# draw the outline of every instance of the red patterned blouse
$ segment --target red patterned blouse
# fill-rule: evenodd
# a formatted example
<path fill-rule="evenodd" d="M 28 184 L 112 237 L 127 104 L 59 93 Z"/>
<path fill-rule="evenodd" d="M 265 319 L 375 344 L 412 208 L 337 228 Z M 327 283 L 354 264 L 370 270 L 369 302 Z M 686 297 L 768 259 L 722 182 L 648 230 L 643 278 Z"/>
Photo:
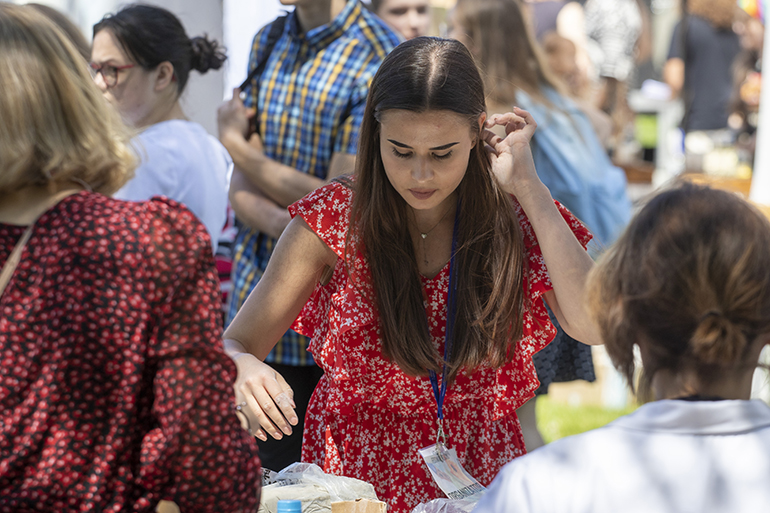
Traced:
<path fill-rule="evenodd" d="M 154 199 L 142 204 L 117 201 L 95 193 L 82 192 L 63 200 L 39 219 L 19 265 L 0 302 L 0 512 L 154 511 L 158 500 L 173 500 L 186 512 L 255 512 L 259 501 L 259 462 L 255 443 L 240 426 L 233 412 L 235 367 L 221 347 L 220 296 L 209 240 L 204 227 L 189 211 L 169 199 Z M 6 261 L 25 227 L 0 224 L 0 266 Z"/>
<path fill-rule="evenodd" d="M 348 263 L 351 272 L 362 278 L 352 283 L 343 262 L 353 192 L 341 184 L 333 183 L 315 191 L 290 207 L 291 214 L 301 216 L 315 233 L 340 257 L 329 284 L 317 287 L 292 328 L 312 338 L 311 351 L 325 373 L 311 400 L 305 423 L 303 460 L 317 464 L 327 471 L 372 482 L 381 500 L 386 500 L 392 513 L 410 512 L 417 504 L 443 496 L 417 451 L 436 442 L 437 408 L 428 376 L 410 377 L 382 355 L 376 310 L 367 298 L 374 297 L 367 263 L 357 250 L 359 242 L 356 233 L 351 233 L 352 250 L 359 257 Z M 541 298 L 552 287 L 535 234 L 522 208 L 516 205 L 525 245 L 526 270 L 523 284 L 527 299 L 522 338 L 517 342 L 514 359 L 498 370 L 486 365 L 474 371 L 462 371 L 447 390 L 443 409 L 450 446 L 456 449 L 461 462 L 482 484 L 488 485 L 504 464 L 526 452 L 515 410 L 531 398 L 539 385 L 531 357 L 556 335 Z M 449 262 L 434 279 L 422 278 L 426 312 L 433 341 L 439 356 L 443 351 L 449 271 Z M 585 246 L 592 237 L 583 224 L 557 203 L 561 213 L 580 242 Z"/>

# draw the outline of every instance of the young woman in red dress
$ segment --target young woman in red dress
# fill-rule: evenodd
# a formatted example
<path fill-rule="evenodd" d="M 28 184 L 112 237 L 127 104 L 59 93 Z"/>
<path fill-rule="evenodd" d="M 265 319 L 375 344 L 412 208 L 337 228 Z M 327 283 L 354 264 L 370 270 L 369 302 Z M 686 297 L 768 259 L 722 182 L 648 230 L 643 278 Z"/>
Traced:
<path fill-rule="evenodd" d="M 331 472 L 369 481 L 394 513 L 410 511 L 417 504 L 443 496 L 417 451 L 436 442 L 440 410 L 449 443 L 467 470 L 483 484 L 488 484 L 505 462 L 526 453 L 515 410 L 531 397 L 538 385 L 531 357 L 555 336 L 543 304 L 547 302 L 569 334 L 590 344 L 599 338 L 583 310 L 584 280 L 593 263 L 583 249 L 591 236 L 582 224 L 553 200 L 535 171 L 528 143 L 537 125 L 529 114 L 520 109 L 486 118 L 483 82 L 469 52 L 459 41 L 418 37 L 397 47 L 384 61 L 372 84 L 361 132 L 355 177 L 329 184 L 289 207 L 294 217 L 280 241 L 266 273 L 225 334 L 226 349 L 239 367 L 236 395 L 248 417 L 242 420 L 260 437 L 282 437 L 296 421 L 289 389 L 281 377 L 261 362 L 289 325 L 312 338 L 312 352 L 326 372 L 312 399 L 306 420 L 303 458 Z M 443 401 L 431 383 L 448 383 Z M 503 137 L 489 130 L 497 126 Z"/>

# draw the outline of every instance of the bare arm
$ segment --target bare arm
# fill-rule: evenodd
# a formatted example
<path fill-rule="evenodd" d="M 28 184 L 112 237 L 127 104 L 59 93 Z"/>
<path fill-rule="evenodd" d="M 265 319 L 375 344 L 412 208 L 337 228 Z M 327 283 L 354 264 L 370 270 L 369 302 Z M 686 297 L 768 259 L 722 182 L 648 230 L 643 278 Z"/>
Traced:
<path fill-rule="evenodd" d="M 574 338 L 588 344 L 600 344 L 601 340 L 596 327 L 587 314 L 585 307 L 585 284 L 587 276 L 593 266 L 593 262 L 574 235 L 555 205 L 548 189 L 539 179 L 535 170 L 529 143 L 537 125 L 529 113 L 521 109 L 515 109 L 513 113 L 492 116 L 487 122 L 487 129 L 497 125 L 505 126 L 506 137 L 502 138 L 485 129 L 484 137 L 492 153 L 493 170 L 505 191 L 515 195 L 528 217 L 536 234 L 554 289 L 546 295 L 546 300 L 565 331 Z"/>
<path fill-rule="evenodd" d="M 265 155 L 263 151 L 256 149 L 253 145 L 248 143 L 242 138 L 229 140 L 223 139 L 223 144 L 231 155 L 235 165 L 247 179 L 277 205 L 286 207 L 338 176 L 353 172 L 355 165 L 355 155 L 336 153 L 332 156 L 326 181 L 276 162 Z"/>
<path fill-rule="evenodd" d="M 252 135 L 248 141 L 245 137 L 248 125 L 248 118 L 255 114 L 244 106 L 239 96 L 240 91 L 235 89 L 232 99 L 224 103 L 218 110 L 219 139 L 230 154 L 235 165 L 254 186 L 277 205 L 281 207 L 286 207 L 328 182 L 321 179 L 277 162 L 266 155 L 258 135 Z M 332 157 L 327 175 L 327 181 L 344 173 L 353 172 L 355 159 L 353 155 L 335 153 Z"/>
<path fill-rule="evenodd" d="M 263 151 L 258 150 L 251 145 L 239 134 L 230 133 L 222 137 L 221 141 L 230 154 L 236 167 L 257 187 L 279 206 L 286 207 L 321 186 L 325 184 L 324 180 L 279 163 L 267 157 Z"/>
<path fill-rule="evenodd" d="M 324 270 L 335 265 L 337 256 L 310 228 L 301 218 L 295 218 L 289 224 L 280 239 L 264 274 L 224 334 L 225 350 L 235 362 L 238 369 L 238 377 L 235 385 L 236 401 L 240 403 L 245 401 L 250 409 L 246 413 L 252 428 L 261 427 L 255 434 L 262 439 L 266 439 L 262 429 L 278 440 L 291 432 L 291 425 L 296 425 L 298 420 L 294 410 L 293 393 L 281 376 L 262 362 L 295 319 L 312 293 Z"/>
<path fill-rule="evenodd" d="M 279 238 L 291 219 L 288 209 L 278 205 L 272 200 L 268 198 L 255 186 L 247 179 L 239 169 L 235 167 L 231 181 L 229 195 L 230 202 L 238 218 L 248 226 L 275 238 Z"/>
<path fill-rule="evenodd" d="M 668 84 L 672 91 L 672 98 L 678 97 L 682 90 L 684 85 L 685 66 L 684 61 L 680 58 L 669 58 L 665 64 L 663 71 L 663 77 L 666 84 Z"/>

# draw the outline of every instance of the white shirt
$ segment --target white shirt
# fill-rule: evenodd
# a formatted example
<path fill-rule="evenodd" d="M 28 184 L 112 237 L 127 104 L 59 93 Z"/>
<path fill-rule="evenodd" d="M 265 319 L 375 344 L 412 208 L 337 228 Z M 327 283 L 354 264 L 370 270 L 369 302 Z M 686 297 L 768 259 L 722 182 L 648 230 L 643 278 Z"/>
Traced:
<path fill-rule="evenodd" d="M 113 195 L 118 199 L 133 201 L 145 201 L 154 196 L 162 195 L 184 204 L 194 213 L 205 226 L 211 238 L 214 251 L 225 224 L 229 183 L 233 166 L 232 161 L 226 149 L 199 124 L 182 120 L 171 120 L 151 125 L 131 142 L 141 161 L 134 178 Z"/>
<path fill-rule="evenodd" d="M 602 428 L 554 442 L 507 464 L 493 482 L 472 513 L 551 513 L 742 513 L 770 511 L 770 407 L 760 401 L 698 401 L 664 400 L 650 403 Z"/>

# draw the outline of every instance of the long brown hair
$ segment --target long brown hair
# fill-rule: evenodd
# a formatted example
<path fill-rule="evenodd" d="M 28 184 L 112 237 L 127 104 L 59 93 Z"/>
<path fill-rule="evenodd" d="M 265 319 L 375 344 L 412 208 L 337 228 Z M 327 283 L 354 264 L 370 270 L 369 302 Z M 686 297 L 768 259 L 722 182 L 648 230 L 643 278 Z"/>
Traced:
<path fill-rule="evenodd" d="M 551 106 L 540 90 L 544 87 L 550 87 L 563 94 L 564 88 L 560 81 L 551 73 L 539 48 L 535 42 L 520 6 L 516 0 L 458 0 L 455 10 L 455 22 L 472 42 L 474 55 L 483 71 L 489 96 L 493 102 L 505 105 L 513 105 L 516 101 L 516 90 L 521 89 L 537 100 Z"/>
<path fill-rule="evenodd" d="M 522 235 L 510 197 L 502 191 L 495 179 L 479 131 L 478 118 L 485 110 L 483 83 L 472 57 L 462 44 L 453 40 L 419 37 L 401 44 L 384 60 L 372 82 L 361 128 L 351 226 L 358 230 L 370 269 L 380 321 L 383 354 L 410 375 L 423 375 L 428 369 L 441 370 L 442 362 L 431 341 L 423 303 L 423 295 L 415 254 L 408 227 L 408 205 L 388 181 L 381 157 L 378 115 L 389 109 L 403 109 L 411 111 L 448 110 L 466 117 L 477 141 L 471 152 L 467 171 L 458 189 L 458 248 L 455 260 L 455 277 L 457 285 L 457 311 L 449 370 L 451 380 L 462 367 L 474 368 L 486 362 L 499 366 L 511 359 L 515 341 L 521 336 L 524 301 L 522 286 L 524 264 Z"/>
<path fill-rule="evenodd" d="M 676 189 L 667 191 L 653 198 L 632 221 L 624 234 L 594 268 L 588 280 L 591 313 L 597 322 L 608 353 L 614 364 L 633 388 L 635 368 L 634 345 L 640 346 L 644 360 L 644 370 L 639 388 L 642 396 L 648 396 L 653 376 L 662 369 L 674 372 L 694 371 L 701 381 L 706 382 L 726 369 L 758 364 L 747 360 L 747 354 L 757 336 L 770 332 L 770 223 L 758 210 L 732 193 L 686 183 Z"/>

